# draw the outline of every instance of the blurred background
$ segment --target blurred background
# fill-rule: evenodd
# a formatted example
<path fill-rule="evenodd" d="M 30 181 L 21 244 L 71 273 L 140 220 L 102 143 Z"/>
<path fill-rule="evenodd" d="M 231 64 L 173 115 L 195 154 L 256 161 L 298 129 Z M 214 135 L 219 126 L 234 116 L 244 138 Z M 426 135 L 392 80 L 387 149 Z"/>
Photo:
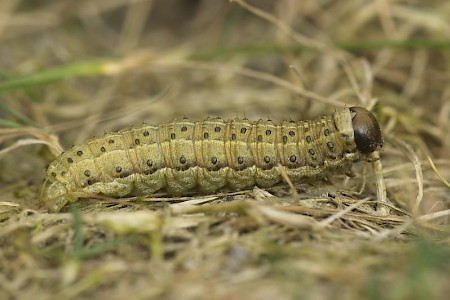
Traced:
<path fill-rule="evenodd" d="M 37 194 L 46 166 L 60 151 L 94 136 L 144 122 L 156 125 L 184 117 L 199 121 L 208 116 L 229 118 L 270 119 L 275 121 L 308 119 L 331 113 L 340 107 L 358 105 L 372 110 L 380 121 L 386 144 L 381 153 L 389 199 L 400 209 L 390 217 L 431 215 L 425 231 L 448 247 L 449 239 L 440 235 L 448 230 L 448 211 L 450 204 L 450 18 L 450 2 L 441 0 L 304 0 L 249 0 L 245 1 L 211 0 L 43 0 L 39 1 L 7 0 L 0 2 L 0 190 L 3 207 L 0 213 L 4 224 L 22 224 L 25 211 L 39 209 Z M 386 299 L 422 299 L 426 292 L 438 298 L 447 295 L 448 287 L 430 278 L 447 269 L 434 269 L 436 263 L 408 267 L 408 259 L 436 256 L 448 263 L 448 256 L 434 253 L 426 246 L 402 245 L 413 236 L 420 235 L 418 229 L 414 234 L 385 240 L 372 256 L 363 254 L 375 245 L 368 242 L 355 247 L 365 264 L 360 271 L 352 267 L 351 251 L 338 257 L 339 267 L 325 268 L 330 262 L 314 264 L 318 257 L 301 247 L 306 260 L 296 261 L 298 248 L 265 252 L 259 239 L 255 238 L 256 252 L 230 247 L 224 253 L 251 266 L 244 270 L 237 264 L 222 272 L 206 268 L 196 273 L 187 265 L 168 260 L 160 263 L 164 274 L 149 281 L 171 287 L 174 279 L 191 283 L 217 276 L 235 288 L 227 292 L 226 286 L 216 282 L 217 298 L 250 296 L 291 298 L 303 294 L 295 286 L 296 282 L 310 290 L 314 300 L 334 296 L 347 300 L 380 295 L 371 279 L 385 281 L 390 276 L 399 280 L 399 288 L 385 294 Z M 1 272 L 10 284 L 17 277 L 25 280 L 8 286 L 10 298 L 53 290 L 67 296 L 73 285 L 56 284 L 53 288 L 45 286 L 56 281 L 61 272 L 68 276 L 65 263 L 29 256 L 30 266 L 39 276 L 26 275 L 11 264 L 0 265 L 11 274 Z M 171 292 L 169 288 L 147 291 L 149 295 L 194 298 L 207 295 L 208 288 L 199 284 L 193 289 Z M 346 249 L 343 240 L 364 236 L 383 227 L 370 230 L 362 225 L 356 230 L 348 219 L 346 225 L 332 223 L 338 228 L 352 229 L 330 239 Z M 96 294 L 97 283 L 92 288 L 76 286 L 71 297 L 125 295 L 106 292 Z M 246 271 L 255 295 L 247 288 L 241 290 L 230 274 Z M 404 255 L 399 272 L 395 254 L 383 269 L 387 249 Z M 20 243 L 3 241 L 11 254 L 0 253 L 5 258 L 21 249 Z M 128 283 L 123 291 L 137 294 L 144 285 Z M 277 227 L 282 232 L 303 241 L 303 233 Z M 409 232 L 412 221 L 402 219 L 398 233 Z M 21 294 L 15 289 L 33 281 L 30 294 Z M 117 279 L 106 270 L 105 286 L 114 285 Z M 417 287 L 411 290 L 414 280 L 408 277 L 410 271 L 422 279 Z M 194 262 L 204 266 L 223 256 L 200 259 Z M 80 267 L 91 277 L 95 268 L 91 262 Z M 292 259 L 297 262 L 294 273 L 283 271 Z M 369 174 L 367 191 L 374 193 L 373 177 Z M 64 244 L 62 236 L 55 237 L 57 248 Z M 138 274 L 148 274 L 136 267 L 129 267 Z M 357 288 L 342 288 L 349 281 Z M 13 231 L 2 230 L 3 239 Z M 301 281 L 298 277 L 303 271 L 308 275 Z M 279 264 L 271 264 L 274 254 Z M 42 217 L 41 221 L 48 225 L 50 220 Z M 378 266 L 384 276 L 378 278 Z M 357 170 L 360 175 L 363 167 L 358 165 Z"/>

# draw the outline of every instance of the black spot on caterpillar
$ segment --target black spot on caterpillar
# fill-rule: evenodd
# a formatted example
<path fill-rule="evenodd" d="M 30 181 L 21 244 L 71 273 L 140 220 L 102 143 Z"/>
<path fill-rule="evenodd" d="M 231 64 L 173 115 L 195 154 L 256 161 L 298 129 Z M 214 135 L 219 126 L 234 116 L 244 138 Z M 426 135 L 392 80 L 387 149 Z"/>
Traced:
<path fill-rule="evenodd" d="M 293 122 L 285 121 L 280 124 L 275 124 L 271 121 L 263 121 L 251 122 L 239 119 L 224 121 L 219 118 L 190 123 L 187 119 L 157 126 L 144 125 L 127 129 L 89 140 L 84 144 L 74 146 L 50 164 L 40 194 L 41 201 L 53 211 L 57 211 L 69 202 L 94 194 L 116 197 L 131 195 L 150 195 L 160 190 L 164 190 L 173 195 L 182 195 L 194 189 L 207 194 L 213 193 L 224 187 L 234 190 L 242 189 L 256 185 L 262 187 L 270 187 L 282 181 L 280 165 L 294 183 L 306 179 L 323 178 L 334 173 L 347 173 L 353 163 L 362 159 L 370 159 L 371 154 L 381 148 L 383 141 L 379 125 L 375 117 L 366 109 L 359 107 L 350 107 L 315 120 Z"/>

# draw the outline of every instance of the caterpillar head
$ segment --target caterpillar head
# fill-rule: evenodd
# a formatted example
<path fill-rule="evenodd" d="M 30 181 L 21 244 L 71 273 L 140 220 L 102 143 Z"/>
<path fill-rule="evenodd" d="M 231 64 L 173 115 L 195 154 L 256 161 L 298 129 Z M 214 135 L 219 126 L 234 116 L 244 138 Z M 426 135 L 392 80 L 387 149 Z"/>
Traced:
<path fill-rule="evenodd" d="M 350 112 L 355 142 L 359 151 L 364 154 L 369 154 L 380 149 L 383 145 L 383 139 L 380 127 L 378 122 L 374 115 L 369 111 L 364 108 L 360 107 L 349 107 Z"/>

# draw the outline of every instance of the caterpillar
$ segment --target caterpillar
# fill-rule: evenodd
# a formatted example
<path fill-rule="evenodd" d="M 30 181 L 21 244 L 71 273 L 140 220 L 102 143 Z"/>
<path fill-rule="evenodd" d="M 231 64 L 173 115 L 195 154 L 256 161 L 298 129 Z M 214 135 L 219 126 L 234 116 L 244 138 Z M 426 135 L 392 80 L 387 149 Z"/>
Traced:
<path fill-rule="evenodd" d="M 49 166 L 40 193 L 40 200 L 52 211 L 58 211 L 69 202 L 94 195 L 103 195 L 113 197 L 121 197 L 129 195 L 144 196 L 163 190 L 174 196 L 181 196 L 192 190 L 210 194 L 226 187 L 232 190 L 239 190 L 256 185 L 260 187 L 270 187 L 282 181 L 281 169 L 282 167 L 292 182 L 299 182 L 306 179 L 320 179 L 336 173 L 348 174 L 352 164 L 363 159 L 370 161 L 373 153 L 382 147 L 383 140 L 379 124 L 372 113 L 361 107 L 350 107 L 315 120 L 299 121 L 287 121 L 277 124 L 269 120 L 252 122 L 246 119 L 237 119 L 226 121 L 219 118 L 209 118 L 195 123 L 185 119 L 157 126 L 142 125 L 107 134 L 102 137 L 90 139 L 84 144 L 76 145 L 56 158 Z"/>

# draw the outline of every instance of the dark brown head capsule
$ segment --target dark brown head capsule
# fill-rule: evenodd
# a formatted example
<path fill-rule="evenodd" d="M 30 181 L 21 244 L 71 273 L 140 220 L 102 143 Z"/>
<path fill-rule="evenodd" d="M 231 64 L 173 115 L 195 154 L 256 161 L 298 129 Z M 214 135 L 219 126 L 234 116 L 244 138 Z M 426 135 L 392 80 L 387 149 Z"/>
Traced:
<path fill-rule="evenodd" d="M 361 153 L 368 154 L 379 149 L 383 146 L 383 139 L 380 127 L 378 122 L 373 114 L 369 111 L 364 108 L 360 107 L 350 107 L 353 128 L 355 141 L 358 149 Z"/>

